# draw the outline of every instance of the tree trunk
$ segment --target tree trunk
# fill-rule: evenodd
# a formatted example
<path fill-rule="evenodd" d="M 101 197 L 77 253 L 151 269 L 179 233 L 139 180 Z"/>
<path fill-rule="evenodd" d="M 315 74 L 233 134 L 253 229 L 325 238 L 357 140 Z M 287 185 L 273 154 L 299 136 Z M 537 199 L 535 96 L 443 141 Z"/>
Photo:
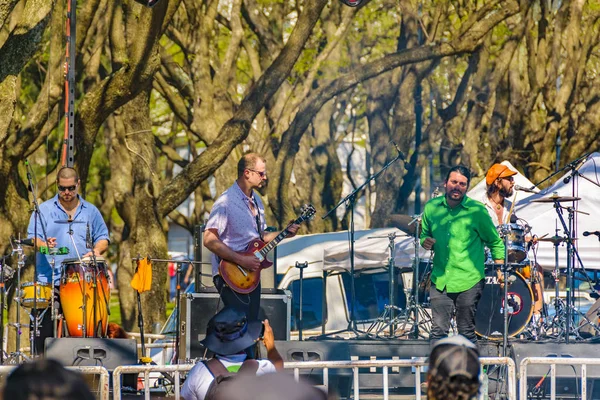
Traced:
<path fill-rule="evenodd" d="M 163 259 L 167 258 L 167 240 L 163 224 L 164 218 L 156 211 L 156 202 L 160 187 L 157 162 L 149 112 L 149 86 L 122 108 L 122 113 L 114 118 L 113 146 L 111 150 L 111 167 L 113 176 L 122 177 L 123 181 L 115 184 L 115 205 L 125 224 L 123 236 L 119 248 L 119 262 L 117 271 L 122 322 L 124 329 L 129 330 L 135 329 L 137 314 L 136 293 L 129 285 L 135 269 L 135 263 L 131 260 L 139 256 Z M 162 263 L 152 263 L 153 278 L 151 292 L 141 294 L 145 330 L 150 332 L 154 323 L 162 323 L 165 318 L 167 264 Z"/>

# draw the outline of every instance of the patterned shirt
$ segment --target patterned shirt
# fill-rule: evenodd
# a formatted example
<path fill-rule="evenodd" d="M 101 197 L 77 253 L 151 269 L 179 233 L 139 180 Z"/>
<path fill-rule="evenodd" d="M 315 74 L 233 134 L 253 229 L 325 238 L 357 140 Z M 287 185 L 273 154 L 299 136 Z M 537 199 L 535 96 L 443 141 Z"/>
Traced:
<path fill-rule="evenodd" d="M 49 283 L 52 279 L 52 270 L 50 262 L 54 258 L 55 264 L 54 284 L 58 285 L 62 271 L 62 262 L 71 259 L 76 259 L 92 250 L 86 247 L 87 226 L 94 246 L 99 240 L 109 240 L 108 230 L 100 212 L 96 207 L 79 196 L 79 203 L 71 223 L 67 222 L 69 217 L 59 201 L 58 194 L 55 197 L 46 201 L 39 206 L 40 212 L 37 227 L 37 237 L 45 241 L 43 233 L 44 229 L 48 238 L 55 237 L 57 247 L 66 247 L 70 252 L 66 255 L 48 255 L 37 253 L 37 266 L 38 282 Z M 34 238 L 36 214 L 32 213 L 28 229 L 28 238 Z M 68 233 L 72 229 L 72 236 Z"/>
<path fill-rule="evenodd" d="M 427 237 L 435 238 L 436 242 L 433 248 L 435 253 L 431 278 L 437 289 L 441 291 L 446 289 L 448 293 L 457 293 L 465 291 L 471 288 L 485 277 L 484 264 L 485 258 L 484 245 L 490 248 L 493 259 L 504 259 L 504 245 L 484 205 L 477 201 L 465 196 L 460 204 L 453 208 L 449 207 L 445 195 L 430 200 L 425 206 L 422 220 L 421 245 Z"/>
<path fill-rule="evenodd" d="M 253 191 L 252 197 L 248 197 L 242 190 L 236 181 L 232 186 L 225 191 L 217 200 L 213 206 L 206 225 L 204 229 L 215 229 L 223 243 L 236 252 L 244 251 L 249 243 L 253 240 L 261 236 L 257 228 L 257 221 L 255 216 L 252 211 L 250 203 L 255 204 L 254 208 L 258 207 L 261 227 L 261 232 L 265 232 L 266 226 L 264 211 L 264 206 L 259 196 Z M 213 276 L 218 275 L 218 268 L 220 260 L 214 253 L 211 258 Z"/>

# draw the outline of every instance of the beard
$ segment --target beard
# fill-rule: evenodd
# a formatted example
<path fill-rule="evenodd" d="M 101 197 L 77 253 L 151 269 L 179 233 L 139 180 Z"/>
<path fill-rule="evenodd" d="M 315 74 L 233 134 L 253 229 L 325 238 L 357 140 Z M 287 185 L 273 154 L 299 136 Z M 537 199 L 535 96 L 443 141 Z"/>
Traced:
<path fill-rule="evenodd" d="M 514 192 L 514 191 L 511 187 L 510 189 L 500 188 L 499 193 L 503 198 L 507 198 L 512 196 Z"/>

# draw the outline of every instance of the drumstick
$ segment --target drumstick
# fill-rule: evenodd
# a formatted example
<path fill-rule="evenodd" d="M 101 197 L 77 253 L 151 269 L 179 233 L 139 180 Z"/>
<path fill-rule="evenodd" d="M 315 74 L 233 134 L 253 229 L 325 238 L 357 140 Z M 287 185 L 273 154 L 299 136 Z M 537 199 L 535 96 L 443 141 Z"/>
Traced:
<path fill-rule="evenodd" d="M 514 207 L 516 203 L 517 197 L 517 193 L 515 190 L 515 194 L 512 202 L 511 207 L 508 214 L 507 219 L 505 223 L 510 223 L 510 218 L 514 210 Z"/>

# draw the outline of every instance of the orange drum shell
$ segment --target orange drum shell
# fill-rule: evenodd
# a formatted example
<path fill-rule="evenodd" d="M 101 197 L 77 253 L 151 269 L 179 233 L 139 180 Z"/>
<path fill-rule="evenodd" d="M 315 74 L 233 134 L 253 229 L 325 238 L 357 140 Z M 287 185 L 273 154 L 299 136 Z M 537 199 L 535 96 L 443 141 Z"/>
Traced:
<path fill-rule="evenodd" d="M 59 292 L 61 304 L 69 336 L 76 337 L 83 337 L 83 293 L 85 293 L 87 312 L 86 327 L 87 337 L 96 337 L 95 329 L 101 322 L 101 336 L 105 336 L 108 320 L 108 313 L 107 304 L 110 298 L 110 291 L 105 266 L 99 263 L 98 268 L 90 267 L 85 267 L 85 275 L 90 277 L 90 282 L 87 282 L 83 276 L 81 267 L 78 263 L 64 265 L 63 276 L 61 280 Z M 93 303 L 94 301 L 94 290 L 92 277 L 92 273 L 96 273 L 97 278 L 96 305 L 96 321 L 93 321 L 94 311 Z"/>
<path fill-rule="evenodd" d="M 528 264 L 518 269 L 518 272 L 527 280 L 529 280 L 531 277 L 531 265 Z"/>

